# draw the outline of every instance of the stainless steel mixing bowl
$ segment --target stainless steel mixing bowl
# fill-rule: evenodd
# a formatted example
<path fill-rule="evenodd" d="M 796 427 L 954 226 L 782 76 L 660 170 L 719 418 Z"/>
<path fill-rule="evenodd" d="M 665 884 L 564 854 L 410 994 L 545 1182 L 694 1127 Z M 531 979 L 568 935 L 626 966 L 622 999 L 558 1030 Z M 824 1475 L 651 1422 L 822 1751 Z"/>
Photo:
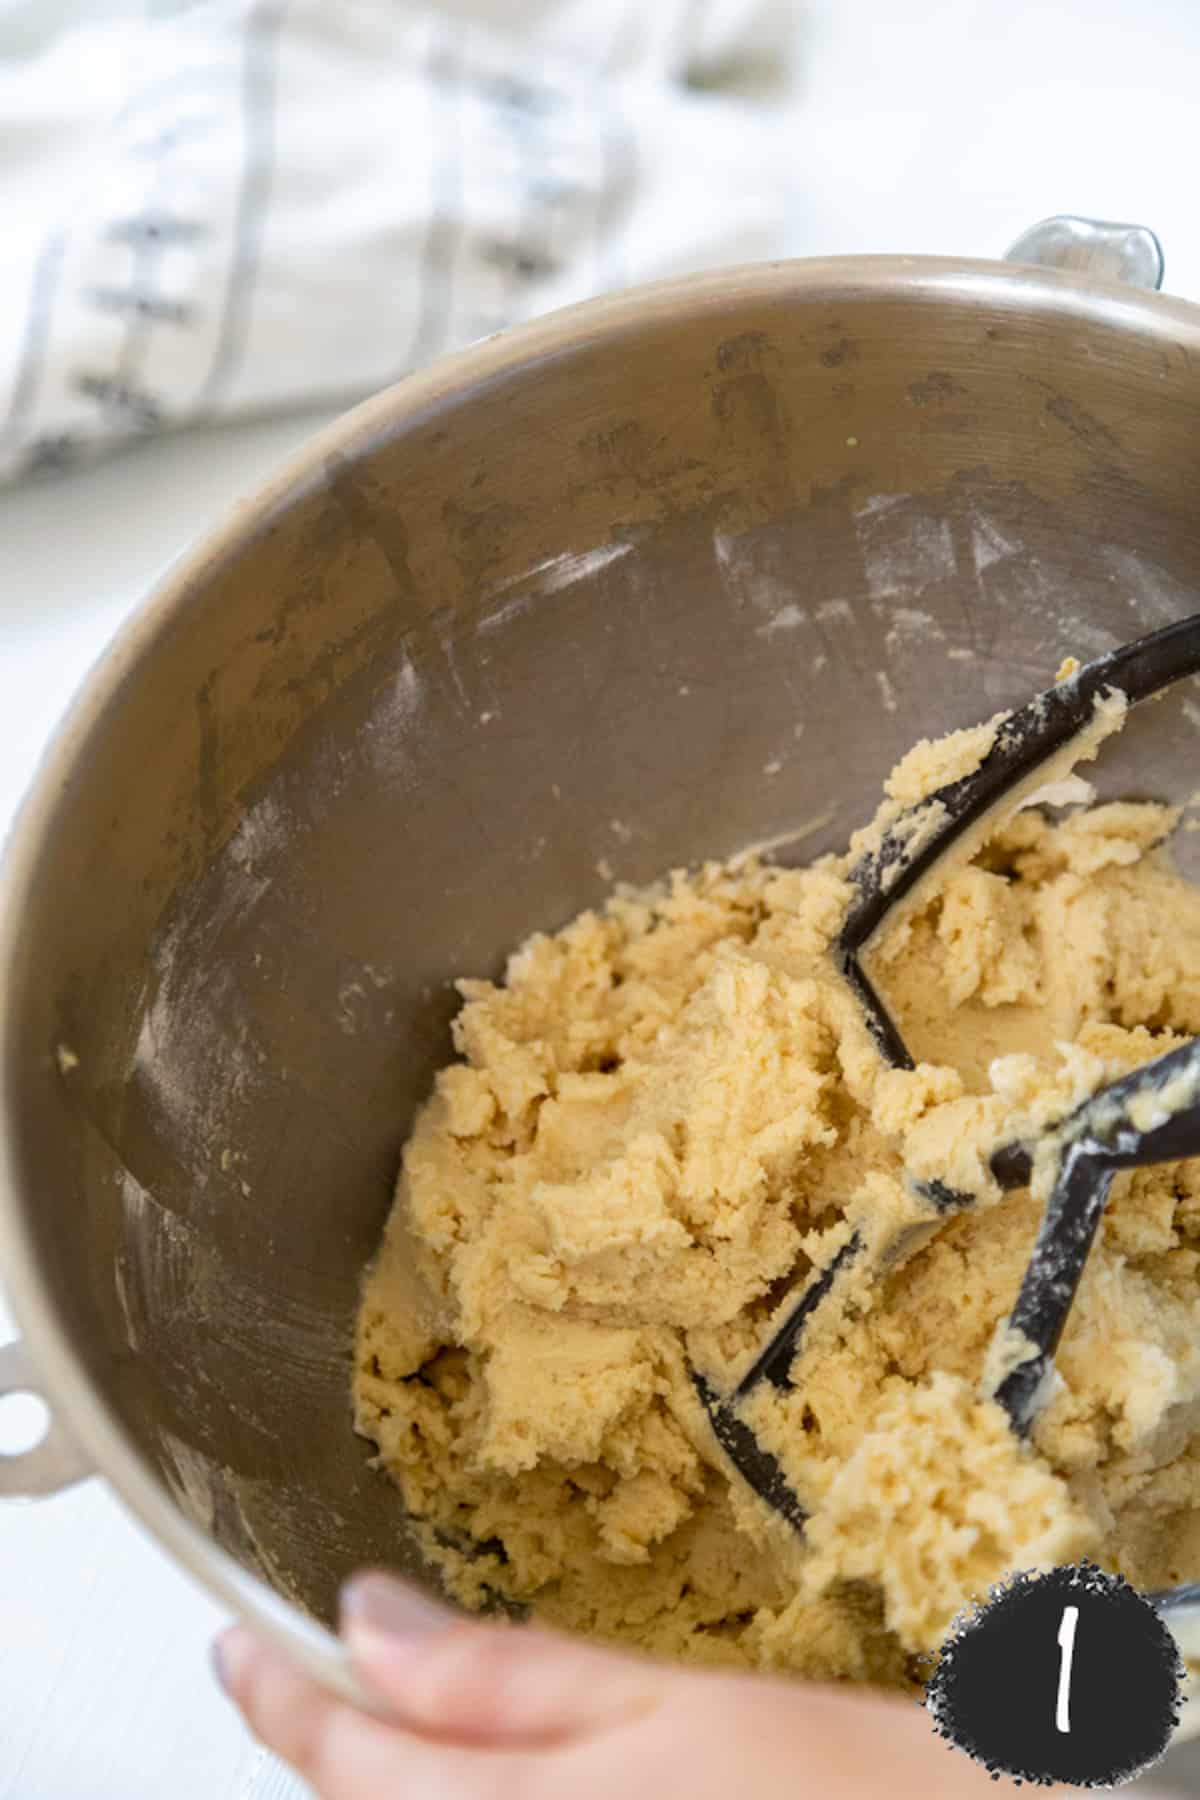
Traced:
<path fill-rule="evenodd" d="M 384 1221 L 405 1128 L 449 1046 L 452 975 L 497 972 L 510 945 L 602 898 L 610 873 L 628 881 L 765 840 L 805 856 L 838 844 L 874 804 L 882 774 L 916 735 L 960 725 L 1027 697 L 1068 653 L 1096 653 L 1196 607 L 1200 586 L 1200 310 L 1145 291 L 1004 263 L 858 258 L 750 267 L 607 298 L 481 344 L 382 395 L 328 431 L 171 574 L 102 662 L 49 750 L 6 853 L 1 934 L 0 1258 L 25 1341 L 0 1353 L 0 1390 L 31 1387 L 50 1402 L 54 1427 L 38 1450 L 0 1463 L 0 1492 L 46 1491 L 95 1469 L 107 1477 L 155 1535 L 217 1594 L 277 1632 L 328 1681 L 346 1680 L 325 1620 L 342 1576 L 365 1560 L 418 1571 L 397 1495 L 349 1429 L 348 1354 L 358 1281 Z M 1099 770 L 1103 792 L 1189 798 L 1195 789 L 1200 708 L 1192 683 L 1137 716 Z M 1070 231 L 1066 251 L 1122 255 L 1135 275 L 1146 238 Z M 1200 837 L 1182 835 L 1181 854 L 1197 868 Z"/>

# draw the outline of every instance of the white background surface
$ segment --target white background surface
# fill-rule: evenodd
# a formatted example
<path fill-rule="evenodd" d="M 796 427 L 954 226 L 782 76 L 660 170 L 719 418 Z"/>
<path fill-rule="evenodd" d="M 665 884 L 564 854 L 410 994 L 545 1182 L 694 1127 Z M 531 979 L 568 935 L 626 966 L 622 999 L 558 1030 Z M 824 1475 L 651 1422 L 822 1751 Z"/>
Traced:
<path fill-rule="evenodd" d="M 1194 117 L 1200 88 L 1200 9 L 1193 0 L 1039 0 L 813 0 L 796 12 L 805 57 L 803 86 L 779 149 L 805 172 L 803 214 L 795 219 L 794 253 L 893 249 L 995 255 L 1026 225 L 1056 210 L 1143 220 L 1162 234 L 1171 290 L 1200 300 L 1200 220 L 1196 213 Z M 252 1744 L 210 1681 L 205 1656 L 219 1613 L 141 1534 L 99 1482 L 48 1501 L 0 1508 L 0 1800 L 295 1800 L 300 1787 Z M 8 821 L 48 733 L 83 672 L 162 566 L 322 420 L 311 415 L 151 445 L 57 482 L 0 493 L 0 821 Z M 0 1303 L 0 1339 L 9 1334 Z"/>

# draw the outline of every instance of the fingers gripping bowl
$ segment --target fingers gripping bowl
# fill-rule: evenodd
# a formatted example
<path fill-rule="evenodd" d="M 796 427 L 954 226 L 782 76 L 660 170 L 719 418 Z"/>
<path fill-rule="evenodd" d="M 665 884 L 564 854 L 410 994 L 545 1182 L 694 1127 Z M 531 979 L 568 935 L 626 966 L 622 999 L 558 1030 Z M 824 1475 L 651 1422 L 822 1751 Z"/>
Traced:
<path fill-rule="evenodd" d="M 348 1368 L 359 1281 L 386 1218 L 404 1129 L 448 1054 L 453 975 L 493 971 L 532 927 L 562 924 L 609 887 L 764 842 L 797 861 L 838 845 L 873 808 L 881 776 L 915 739 L 1024 701 L 1070 651 L 1087 657 L 1194 610 L 1200 586 L 1200 521 L 1195 513 L 1200 313 L 1154 295 L 1000 265 L 865 259 L 734 271 L 600 302 L 480 346 L 375 400 L 329 432 L 171 576 L 93 677 L 48 756 L 7 852 L 3 922 L 5 1104 L 0 1252 L 25 1342 L 0 1365 L 0 1383 L 45 1391 L 56 1429 L 33 1457 L 0 1465 L 0 1488 L 30 1492 L 98 1468 L 201 1579 L 291 1643 L 328 1680 L 345 1680 L 332 1642 L 300 1613 L 329 1619 L 339 1580 L 364 1560 L 397 1563 L 426 1580 L 390 1488 L 346 1426 Z M 1137 716 L 1096 767 L 1100 795 L 1187 801 L 1195 785 L 1196 705 L 1190 682 Z M 1194 838 L 1181 835 L 1177 860 L 1195 876 Z"/>

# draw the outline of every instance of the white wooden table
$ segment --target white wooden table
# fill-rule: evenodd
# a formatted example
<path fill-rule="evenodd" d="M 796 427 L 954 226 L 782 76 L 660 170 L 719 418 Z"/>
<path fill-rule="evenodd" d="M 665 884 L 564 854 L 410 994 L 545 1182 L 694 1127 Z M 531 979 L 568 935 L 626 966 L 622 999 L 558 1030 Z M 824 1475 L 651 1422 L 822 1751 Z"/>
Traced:
<path fill-rule="evenodd" d="M 1136 45 L 1125 0 L 909 0 L 811 0 L 797 11 L 811 70 L 791 124 L 781 131 L 780 152 L 811 171 L 809 205 L 795 224 L 795 253 L 885 249 L 995 255 L 1026 225 L 1055 210 L 1142 220 L 1163 234 L 1171 290 L 1200 298 L 1200 228 L 1193 181 L 1195 96 L 1200 93 L 1200 11 L 1191 0 L 1144 0 L 1136 15 Z M 301 1787 L 252 1744 L 208 1675 L 207 1645 L 220 1620 L 217 1609 L 150 1543 L 98 1481 L 44 1503 L 0 1507 L 0 1800 L 296 1800 Z M 49 730 L 84 670 L 163 564 L 319 422 L 310 416 L 156 445 L 49 485 L 0 493 L 0 827 L 7 822 Z M 0 1302 L 0 1341 L 9 1334 Z"/>

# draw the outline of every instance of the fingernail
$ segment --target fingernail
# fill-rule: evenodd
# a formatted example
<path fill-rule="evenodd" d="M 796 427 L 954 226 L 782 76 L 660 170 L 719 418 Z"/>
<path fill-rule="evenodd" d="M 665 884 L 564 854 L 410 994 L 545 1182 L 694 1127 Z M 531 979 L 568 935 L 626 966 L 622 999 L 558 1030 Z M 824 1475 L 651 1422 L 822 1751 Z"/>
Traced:
<path fill-rule="evenodd" d="M 369 1572 L 352 1577 L 343 1587 L 340 1597 L 340 1616 L 343 1627 L 365 1628 L 390 1637 L 408 1639 L 421 1638 L 445 1628 L 459 1616 L 456 1612 L 410 1584 L 381 1573 Z"/>
<path fill-rule="evenodd" d="M 245 1664 L 249 1646 L 246 1634 L 234 1627 L 226 1630 L 213 1642 L 210 1652 L 211 1662 L 216 1679 L 225 1693 L 232 1697 Z"/>

